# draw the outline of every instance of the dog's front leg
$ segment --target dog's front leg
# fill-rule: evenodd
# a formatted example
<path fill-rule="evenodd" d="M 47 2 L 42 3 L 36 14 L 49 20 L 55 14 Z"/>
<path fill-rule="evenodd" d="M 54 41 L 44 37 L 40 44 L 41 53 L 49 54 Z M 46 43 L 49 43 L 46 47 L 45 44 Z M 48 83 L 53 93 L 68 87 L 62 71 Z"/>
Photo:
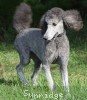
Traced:
<path fill-rule="evenodd" d="M 68 78 L 68 67 L 67 69 L 68 62 L 67 57 L 61 57 L 61 59 L 60 70 L 62 77 L 63 83 L 65 91 L 69 93 L 69 89 Z"/>
<path fill-rule="evenodd" d="M 54 85 L 53 81 L 50 70 L 50 66 L 48 64 L 46 65 L 42 65 L 43 68 L 48 82 L 49 84 L 50 89 L 53 91 L 54 89 Z"/>

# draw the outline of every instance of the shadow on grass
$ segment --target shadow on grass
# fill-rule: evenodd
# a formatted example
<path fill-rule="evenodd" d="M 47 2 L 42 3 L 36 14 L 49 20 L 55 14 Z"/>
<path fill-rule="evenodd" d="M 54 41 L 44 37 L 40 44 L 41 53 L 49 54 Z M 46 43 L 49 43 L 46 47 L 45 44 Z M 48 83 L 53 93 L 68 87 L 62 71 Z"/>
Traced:
<path fill-rule="evenodd" d="M 3 79 L 5 78 L 0 78 L 0 85 L 3 84 L 10 86 L 11 85 L 16 85 L 17 83 L 17 81 L 7 80 Z"/>

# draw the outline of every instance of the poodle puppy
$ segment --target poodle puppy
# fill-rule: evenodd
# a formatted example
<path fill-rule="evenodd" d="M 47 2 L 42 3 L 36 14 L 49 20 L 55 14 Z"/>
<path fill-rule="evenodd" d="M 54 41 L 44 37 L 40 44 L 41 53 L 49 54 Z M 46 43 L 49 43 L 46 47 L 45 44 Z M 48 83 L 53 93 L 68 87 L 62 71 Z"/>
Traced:
<path fill-rule="evenodd" d="M 78 11 L 73 10 L 67 11 L 65 11 L 59 8 L 53 8 L 45 13 L 42 17 L 40 23 L 41 30 L 40 28 L 30 28 L 31 20 L 31 9 L 27 4 L 23 3 L 18 6 L 14 15 L 13 24 L 14 27 L 17 31 L 19 33 L 16 38 L 14 44 L 19 54 L 20 60 L 20 62 L 16 68 L 20 78 L 24 84 L 27 84 L 28 82 L 24 75 L 22 70 L 25 65 L 28 64 L 31 58 L 33 59 L 35 64 L 34 67 L 34 71 L 31 78 L 34 85 L 35 84 L 36 84 L 40 68 L 40 65 L 41 63 L 45 73 L 45 74 L 49 84 L 50 89 L 52 90 L 54 89 L 54 85 L 50 70 L 50 66 L 52 63 L 55 64 L 60 64 L 60 69 L 62 76 L 64 88 L 67 92 L 69 92 L 68 77 L 68 72 L 67 67 L 68 63 L 69 51 L 69 43 L 68 39 L 66 35 L 66 30 L 65 32 L 63 21 L 69 27 L 75 29 L 73 30 L 78 30 L 82 28 L 83 24 L 82 25 L 82 20 L 80 16 Z"/>

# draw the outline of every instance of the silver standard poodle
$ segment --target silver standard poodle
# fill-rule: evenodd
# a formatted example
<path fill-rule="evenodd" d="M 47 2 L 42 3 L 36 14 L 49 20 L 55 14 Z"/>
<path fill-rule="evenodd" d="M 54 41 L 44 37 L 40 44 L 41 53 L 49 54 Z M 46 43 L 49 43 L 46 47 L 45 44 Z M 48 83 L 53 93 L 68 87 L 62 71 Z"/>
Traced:
<path fill-rule="evenodd" d="M 28 5 L 24 3 L 21 3 L 17 8 L 15 14 L 14 13 L 13 24 L 14 28 L 16 29 L 19 34 L 17 36 L 14 43 L 17 50 L 19 54 L 20 60 L 20 62 L 16 68 L 20 78 L 24 84 L 27 84 L 28 82 L 24 75 L 22 71 L 22 68 L 29 63 L 31 57 L 33 59 L 34 63 L 34 71 L 31 78 L 34 85 L 37 84 L 37 80 L 40 68 L 41 63 L 45 73 L 45 74 L 49 84 L 50 89 L 52 90 L 54 89 L 54 85 L 50 70 L 50 65 L 53 64 L 59 64 L 63 82 L 64 87 L 65 91 L 69 92 L 68 76 L 68 72 L 67 68 L 69 56 L 69 43 L 68 39 L 66 35 L 66 31 L 64 28 L 64 22 L 67 27 L 68 27 L 75 30 L 79 30 L 83 27 L 83 23 L 79 13 L 77 10 L 72 10 L 64 11 L 63 9 L 56 7 L 49 10 L 43 15 L 40 21 L 40 28 L 30 28 L 30 25 L 32 21 L 32 14 L 31 7 Z"/>

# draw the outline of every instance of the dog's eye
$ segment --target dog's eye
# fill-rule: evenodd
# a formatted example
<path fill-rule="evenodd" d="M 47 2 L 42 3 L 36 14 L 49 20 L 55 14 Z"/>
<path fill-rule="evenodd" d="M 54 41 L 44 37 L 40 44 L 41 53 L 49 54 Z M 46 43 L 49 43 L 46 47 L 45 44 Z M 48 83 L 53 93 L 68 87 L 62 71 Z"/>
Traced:
<path fill-rule="evenodd" d="M 52 23 L 53 27 L 54 26 L 58 25 L 56 23 Z"/>

